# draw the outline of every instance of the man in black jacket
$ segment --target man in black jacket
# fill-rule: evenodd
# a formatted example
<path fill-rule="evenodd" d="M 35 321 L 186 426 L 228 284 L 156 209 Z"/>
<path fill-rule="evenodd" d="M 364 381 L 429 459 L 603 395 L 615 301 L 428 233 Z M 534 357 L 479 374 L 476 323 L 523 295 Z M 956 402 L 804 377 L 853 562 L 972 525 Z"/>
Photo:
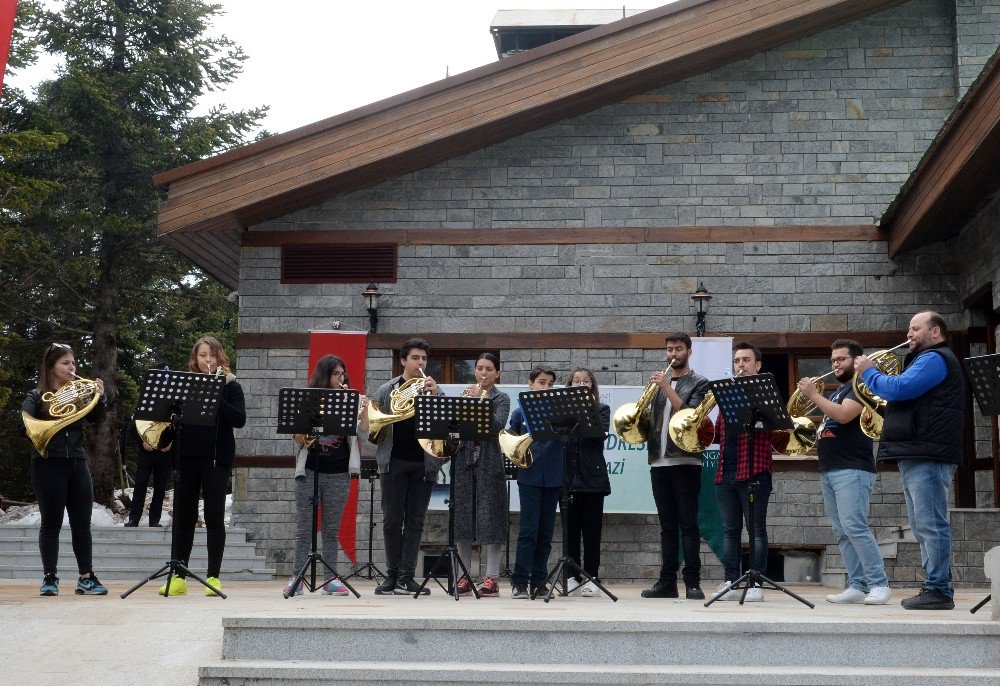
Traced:
<path fill-rule="evenodd" d="M 661 566 L 659 578 L 655 584 L 641 593 L 643 598 L 678 598 L 677 585 L 679 530 L 684 552 L 684 567 L 682 572 L 688 599 L 705 599 L 700 586 L 700 533 L 697 520 L 702 466 L 701 453 L 686 453 L 671 441 L 668 428 L 671 415 L 680 409 L 698 407 L 709 389 L 708 380 L 692 371 L 689 365 L 692 343 L 688 333 L 672 333 L 665 340 L 670 373 L 655 372 L 650 381 L 660 386 L 652 405 L 652 419 L 647 442 L 652 490 L 661 528 Z"/>
<path fill-rule="evenodd" d="M 962 461 L 965 400 L 964 378 L 958 358 L 946 345 L 947 325 L 938 313 L 924 310 L 911 319 L 907 337 L 911 351 L 904 360 L 904 370 L 899 376 L 889 376 L 879 371 L 867 356 L 859 356 L 854 363 L 869 390 L 887 401 L 878 454 L 878 460 L 897 463 L 901 474 L 909 521 L 919 545 L 925 579 L 921 593 L 900 602 L 905 609 L 949 610 L 954 608 L 950 561 L 951 535 L 948 517 L 948 491 L 957 468 Z"/>

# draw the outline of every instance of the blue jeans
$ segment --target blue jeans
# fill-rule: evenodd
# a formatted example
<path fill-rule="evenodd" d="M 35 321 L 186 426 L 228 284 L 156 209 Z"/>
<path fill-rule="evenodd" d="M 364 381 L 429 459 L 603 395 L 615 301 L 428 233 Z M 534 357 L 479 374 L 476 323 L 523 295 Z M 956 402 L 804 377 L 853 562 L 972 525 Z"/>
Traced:
<path fill-rule="evenodd" d="M 836 469 L 819 473 L 825 505 L 848 573 L 848 587 L 867 593 L 874 587 L 888 586 L 883 560 L 875 538 L 868 524 L 869 503 L 876 479 L 875 473 L 857 469 Z"/>
<path fill-rule="evenodd" d="M 899 460 L 898 466 L 901 473 L 909 521 L 920 550 L 922 566 L 925 575 L 924 588 L 940 592 L 952 598 L 954 591 L 951 585 L 951 535 L 948 514 L 948 490 L 958 465 L 930 460 Z"/>
<path fill-rule="evenodd" d="M 520 523 L 515 564 L 511 579 L 513 585 L 517 587 L 527 585 L 530 581 L 531 586 L 540 587 L 544 582 L 548 572 L 548 561 L 551 550 L 557 507 L 561 488 L 533 486 L 518 483 L 520 503 Z"/>
<path fill-rule="evenodd" d="M 771 475 L 767 473 L 758 474 L 749 481 L 737 481 L 734 474 L 728 473 L 723 476 L 723 483 L 716 485 L 723 530 L 723 563 L 726 581 L 734 581 L 740 577 L 740 559 L 742 528 L 745 521 L 749 531 L 749 484 L 754 481 L 760 483 L 755 490 L 754 511 L 754 537 L 753 560 L 754 569 L 761 571 L 767 569 L 768 543 L 766 525 L 767 508 L 772 485 Z"/>

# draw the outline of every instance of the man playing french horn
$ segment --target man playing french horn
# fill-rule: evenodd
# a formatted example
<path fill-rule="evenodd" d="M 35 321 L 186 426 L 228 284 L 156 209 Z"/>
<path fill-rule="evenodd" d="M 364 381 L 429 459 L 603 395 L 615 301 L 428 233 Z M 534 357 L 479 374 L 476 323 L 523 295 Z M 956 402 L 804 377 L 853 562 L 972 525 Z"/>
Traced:
<path fill-rule="evenodd" d="M 372 440 L 377 443 L 376 458 L 381 478 L 384 541 L 388 579 L 374 590 L 377 595 L 403 595 L 416 593 L 419 588 L 414 576 L 425 517 L 440 464 L 439 460 L 425 451 L 417 438 L 413 396 L 420 393 L 441 394 L 435 382 L 423 372 L 428 360 L 429 343 L 419 338 L 411 338 L 402 345 L 399 356 L 404 372 L 378 388 L 373 397 L 369 413 L 369 424 Z M 405 412 L 396 412 L 404 403 L 408 407 Z M 424 594 L 431 592 L 425 587 Z"/>
<path fill-rule="evenodd" d="M 653 401 L 650 427 L 647 443 L 651 485 L 661 530 L 661 566 L 658 579 L 651 588 L 642 591 L 643 598 L 677 598 L 678 547 L 678 531 L 683 545 L 685 563 L 682 573 L 688 599 L 705 599 L 700 586 L 700 533 L 697 516 L 701 481 L 702 459 L 700 452 L 686 452 L 673 441 L 669 431 L 671 415 L 685 408 L 696 408 L 709 390 L 709 380 L 691 370 L 689 364 L 692 342 L 687 333 L 672 333 L 665 338 L 667 358 L 670 362 L 669 369 L 653 373 L 650 383 L 659 386 Z"/>

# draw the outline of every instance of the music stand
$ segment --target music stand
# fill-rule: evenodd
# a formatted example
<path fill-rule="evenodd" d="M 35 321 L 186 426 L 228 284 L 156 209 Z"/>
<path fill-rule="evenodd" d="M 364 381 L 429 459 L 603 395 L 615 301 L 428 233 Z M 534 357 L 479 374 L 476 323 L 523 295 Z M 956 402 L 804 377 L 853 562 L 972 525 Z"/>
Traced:
<path fill-rule="evenodd" d="M 465 440 L 484 440 L 491 438 L 492 414 L 492 402 L 488 399 L 460 396 L 456 397 L 418 395 L 415 402 L 416 436 L 422 438 Z M 460 597 L 458 587 L 462 577 L 467 578 L 474 595 L 479 600 L 480 595 L 464 562 L 458 553 L 454 538 L 455 486 L 458 469 L 452 469 L 449 487 L 448 512 L 448 544 L 431 568 L 413 596 L 416 600 L 433 577 L 440 587 L 459 601 Z M 448 565 L 450 589 L 446 589 L 434 575 L 438 568 L 445 561 Z"/>
<path fill-rule="evenodd" d="M 993 416 L 1000 415 L 1000 354 L 987 355 L 967 358 L 963 360 L 964 367 L 978 405 L 982 414 L 986 416 Z M 993 599 L 990 593 L 969 611 L 974 614 Z"/>
<path fill-rule="evenodd" d="M 563 529 L 562 554 L 554 569 L 546 577 L 543 586 L 548 588 L 544 599 L 547 604 L 555 594 L 555 580 L 562 580 L 562 595 L 567 596 L 567 579 L 570 574 L 583 576 L 583 583 L 591 582 L 616 603 L 618 598 L 599 581 L 590 575 L 568 553 L 567 512 L 571 497 L 569 479 L 569 468 L 565 445 L 571 438 L 604 437 L 606 433 L 601 421 L 598 407 L 593 401 L 590 389 L 580 386 L 523 392 L 518 395 L 528 431 L 533 440 L 560 440 L 564 447 L 562 456 L 563 478 L 560 493 L 560 519 Z M 537 598 L 537 587 L 531 599 Z"/>
<path fill-rule="evenodd" d="M 370 580 L 378 578 L 385 579 L 385 574 L 373 563 L 373 538 L 376 527 L 374 520 L 374 482 L 379 479 L 378 465 L 375 458 L 362 458 L 359 479 L 368 479 L 370 492 L 368 560 L 345 578 L 351 578 L 355 576 L 360 576 L 363 571 L 367 571 L 366 578 Z"/>
<path fill-rule="evenodd" d="M 780 396 L 772 374 L 759 374 L 750 376 L 712 381 L 710 385 L 727 426 L 741 426 L 746 433 L 748 441 L 753 440 L 753 432 L 775 430 L 793 430 L 793 423 Z M 768 585 L 787 594 L 812 609 L 815 605 L 764 575 L 756 569 L 757 564 L 755 552 L 755 508 L 756 492 L 759 482 L 752 475 L 748 488 L 748 506 L 747 510 L 749 549 L 749 569 L 733 583 L 707 600 L 704 605 L 708 607 L 725 594 L 743 588 L 739 603 L 743 604 L 750 587 Z"/>
<path fill-rule="evenodd" d="M 505 540 L 506 544 L 505 551 L 505 568 L 500 575 L 508 578 L 511 576 L 510 555 L 510 517 L 511 511 L 510 507 L 511 481 L 516 479 L 516 466 L 505 454 L 503 458 L 504 464 L 504 474 L 506 485 L 506 493 L 507 497 L 505 505 Z"/>
<path fill-rule="evenodd" d="M 348 436 L 356 436 L 360 395 L 358 391 L 320 388 L 284 388 L 279 390 L 278 434 L 335 435 L 346 441 Z M 287 599 L 295 594 L 301 584 L 313 593 L 335 578 L 339 578 L 355 597 L 360 598 L 360 594 L 340 576 L 318 551 L 319 473 L 319 461 L 317 457 L 313 477 L 313 487 L 311 533 L 311 550 L 303 567 L 298 571 L 282 597 Z M 322 583 L 317 584 L 317 564 L 322 564 L 331 574 Z M 307 570 L 311 570 L 309 580 L 305 579 Z"/>
<path fill-rule="evenodd" d="M 134 419 L 171 422 L 175 429 L 171 453 L 173 465 L 172 469 L 175 493 L 180 482 L 179 461 L 179 450 L 183 427 L 187 425 L 200 426 L 215 426 L 219 403 L 225 384 L 225 377 L 200 373 L 149 369 L 146 375 Z M 185 563 L 177 559 L 176 540 L 177 530 L 176 507 L 178 499 L 174 496 L 171 511 L 171 547 L 170 558 L 163 566 L 119 596 L 124 599 L 150 581 L 167 575 L 164 597 L 168 597 L 172 578 L 180 573 L 194 579 L 224 599 L 228 596 L 188 569 Z"/>

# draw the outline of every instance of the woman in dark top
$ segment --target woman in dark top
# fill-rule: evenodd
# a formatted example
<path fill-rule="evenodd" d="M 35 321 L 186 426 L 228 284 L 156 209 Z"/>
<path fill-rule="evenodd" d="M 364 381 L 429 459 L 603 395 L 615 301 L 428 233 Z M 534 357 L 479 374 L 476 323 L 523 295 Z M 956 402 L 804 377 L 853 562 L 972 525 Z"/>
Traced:
<path fill-rule="evenodd" d="M 600 402 L 599 387 L 594 373 L 586 367 L 576 367 L 567 378 L 566 386 L 584 386 L 590 389 L 591 398 L 598 407 L 605 436 L 574 439 L 567 444 L 570 461 L 570 501 L 567 512 L 568 555 L 580 564 L 582 537 L 583 559 L 582 568 L 592 577 L 599 580 L 599 575 L 604 499 L 611 491 L 606 460 L 603 452 L 610 425 L 610 407 Z M 570 577 L 567 591 L 590 597 L 599 595 L 600 591 L 590 582 L 580 585 L 581 578 Z"/>
<path fill-rule="evenodd" d="M 322 559 L 336 571 L 339 548 L 339 527 L 349 495 L 351 475 L 360 473 L 360 455 L 357 436 L 320 435 L 305 449 L 306 436 L 295 434 L 294 439 L 300 459 L 296 465 L 295 490 L 297 521 L 294 570 L 296 574 L 306 565 L 312 537 L 314 479 L 318 470 L 321 515 Z M 325 355 L 317 363 L 309 382 L 309 387 L 344 389 L 350 388 L 344 361 L 333 355 Z M 329 578 L 323 586 L 324 593 L 346 597 L 348 590 L 335 573 L 329 576 L 329 571 L 319 565 L 318 571 Z M 368 431 L 367 400 L 363 394 L 360 399 L 360 413 L 357 430 L 359 434 Z M 289 593 L 295 577 L 291 577 L 284 591 Z M 296 596 L 303 592 L 300 584 L 295 591 Z"/>
<path fill-rule="evenodd" d="M 31 481 L 40 509 L 39 549 L 42 558 L 44 578 L 39 593 L 44 596 L 58 596 L 57 567 L 63 512 L 67 511 L 72 534 L 72 546 L 78 565 L 79 579 L 74 593 L 82 595 L 107 595 L 107 590 L 93 574 L 91 524 L 93 505 L 93 484 L 84 447 L 83 421 L 75 421 L 59 430 L 50 440 L 44 456 L 33 448 L 30 467 Z M 38 387 L 29 392 L 22 405 L 22 412 L 33 419 L 52 420 L 49 411 L 53 404 L 42 400 L 44 394 L 58 391 L 74 379 L 76 369 L 73 351 L 68 345 L 55 343 L 46 348 L 41 363 Z M 104 418 L 106 403 L 103 382 L 97 378 L 94 383 L 101 399 L 85 418 L 93 424 Z"/>
<path fill-rule="evenodd" d="M 225 374 L 225 385 L 219 404 L 215 426 L 185 425 L 180 433 L 179 458 L 179 477 L 174 490 L 176 518 L 176 556 L 186 567 L 190 558 L 198 516 L 199 493 L 203 493 L 208 559 L 206 579 L 209 585 L 221 591 L 220 573 L 225 543 L 225 503 L 235 451 L 234 429 L 246 425 L 245 403 L 243 390 L 230 369 L 230 360 L 220 342 L 212 336 L 204 336 L 194 344 L 188 366 L 189 371 L 210 374 Z M 182 574 L 171 578 L 169 595 L 185 595 L 188 583 Z M 204 594 L 209 597 L 218 595 L 207 587 Z M 166 594 L 166 583 L 158 590 L 161 595 Z"/>

